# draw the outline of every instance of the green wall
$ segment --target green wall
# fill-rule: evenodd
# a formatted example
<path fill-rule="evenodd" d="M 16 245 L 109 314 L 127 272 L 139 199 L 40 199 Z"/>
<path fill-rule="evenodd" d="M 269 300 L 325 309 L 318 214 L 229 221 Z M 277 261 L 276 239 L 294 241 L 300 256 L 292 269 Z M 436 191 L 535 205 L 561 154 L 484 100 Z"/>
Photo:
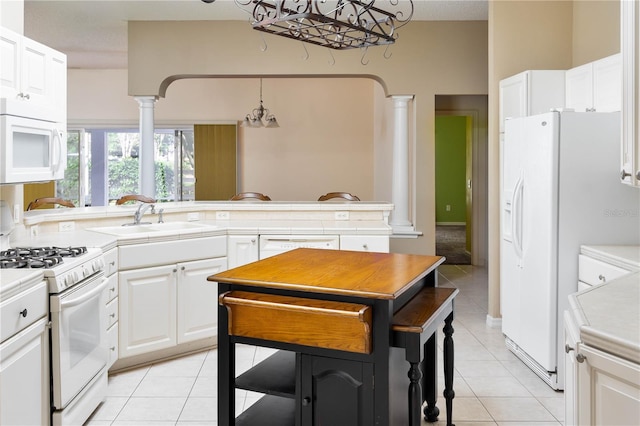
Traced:
<path fill-rule="evenodd" d="M 435 122 L 435 145 L 436 164 L 435 168 L 436 198 L 436 223 L 447 222 L 466 223 L 466 192 L 465 188 L 466 174 L 466 148 L 467 116 L 438 115 Z M 450 211 L 446 211 L 446 205 L 450 205 Z"/>

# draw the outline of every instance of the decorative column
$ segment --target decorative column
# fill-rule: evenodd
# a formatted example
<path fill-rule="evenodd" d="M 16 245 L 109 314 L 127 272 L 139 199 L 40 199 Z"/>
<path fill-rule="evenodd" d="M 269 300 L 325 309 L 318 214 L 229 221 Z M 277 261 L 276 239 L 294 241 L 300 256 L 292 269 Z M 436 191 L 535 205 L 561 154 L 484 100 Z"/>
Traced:
<path fill-rule="evenodd" d="M 154 105 L 157 99 L 155 96 L 140 96 L 134 98 L 139 104 L 139 125 L 140 141 L 139 160 L 140 180 L 139 182 L 140 194 L 155 198 L 155 173 L 154 150 Z"/>
<path fill-rule="evenodd" d="M 414 233 L 414 228 L 409 218 L 409 149 L 408 126 L 408 104 L 413 98 L 413 96 L 403 95 L 405 96 L 392 96 L 394 107 L 394 126 L 392 180 L 392 201 L 394 205 L 394 209 L 391 214 L 390 223 L 393 229 L 394 234 L 403 234 Z"/>

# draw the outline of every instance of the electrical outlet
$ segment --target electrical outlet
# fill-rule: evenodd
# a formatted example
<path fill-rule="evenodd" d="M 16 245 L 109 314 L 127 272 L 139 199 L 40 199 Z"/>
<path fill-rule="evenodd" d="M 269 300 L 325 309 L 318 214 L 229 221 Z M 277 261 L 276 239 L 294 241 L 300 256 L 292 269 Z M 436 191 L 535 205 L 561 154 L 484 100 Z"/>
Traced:
<path fill-rule="evenodd" d="M 229 220 L 230 218 L 230 213 L 227 211 L 217 211 L 216 214 L 216 220 Z"/>
<path fill-rule="evenodd" d="M 198 221 L 200 220 L 200 216 L 199 212 L 189 212 L 191 213 L 187 213 L 187 221 Z"/>
<path fill-rule="evenodd" d="M 59 222 L 59 232 L 67 232 L 75 230 L 75 222 L 71 221 L 66 221 L 64 222 Z"/>
<path fill-rule="evenodd" d="M 39 232 L 39 225 L 34 225 L 30 227 L 30 234 L 33 238 L 34 237 L 38 236 Z"/>
<path fill-rule="evenodd" d="M 446 205 L 446 208 L 445 208 L 447 212 L 451 211 L 451 207 L 450 205 Z"/>
<path fill-rule="evenodd" d="M 338 211 L 336 212 L 335 213 L 335 220 L 348 220 L 349 218 L 349 212 L 347 211 Z"/>

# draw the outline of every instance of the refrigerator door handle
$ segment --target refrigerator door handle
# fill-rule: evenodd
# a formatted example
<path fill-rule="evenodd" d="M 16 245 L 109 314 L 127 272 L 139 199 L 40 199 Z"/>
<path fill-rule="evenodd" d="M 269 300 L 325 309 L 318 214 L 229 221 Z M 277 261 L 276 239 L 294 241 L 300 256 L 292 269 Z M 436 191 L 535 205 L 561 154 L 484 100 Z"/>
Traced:
<path fill-rule="evenodd" d="M 524 185 L 523 178 L 521 175 L 518 179 L 514 188 L 513 195 L 511 221 L 511 232 L 514 250 L 518 259 L 518 266 L 522 268 L 522 223 L 522 197 Z"/>

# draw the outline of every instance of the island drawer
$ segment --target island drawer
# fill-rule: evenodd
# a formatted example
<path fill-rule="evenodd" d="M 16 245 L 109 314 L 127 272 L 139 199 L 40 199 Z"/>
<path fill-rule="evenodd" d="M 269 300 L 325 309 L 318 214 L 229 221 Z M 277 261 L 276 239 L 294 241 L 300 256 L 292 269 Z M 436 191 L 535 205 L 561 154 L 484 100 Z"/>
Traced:
<path fill-rule="evenodd" d="M 372 311 L 370 306 L 358 304 L 240 291 L 230 291 L 219 296 L 219 303 L 227 308 L 228 316 L 228 331 L 230 335 L 261 339 L 359 353 L 371 353 L 372 343 L 371 333 L 372 321 Z"/>
<path fill-rule="evenodd" d="M 579 257 L 579 266 L 578 270 L 579 276 L 579 281 L 583 282 L 589 285 L 595 285 L 610 281 L 623 275 L 625 275 L 631 271 L 627 270 L 599 260 L 580 254 Z"/>

